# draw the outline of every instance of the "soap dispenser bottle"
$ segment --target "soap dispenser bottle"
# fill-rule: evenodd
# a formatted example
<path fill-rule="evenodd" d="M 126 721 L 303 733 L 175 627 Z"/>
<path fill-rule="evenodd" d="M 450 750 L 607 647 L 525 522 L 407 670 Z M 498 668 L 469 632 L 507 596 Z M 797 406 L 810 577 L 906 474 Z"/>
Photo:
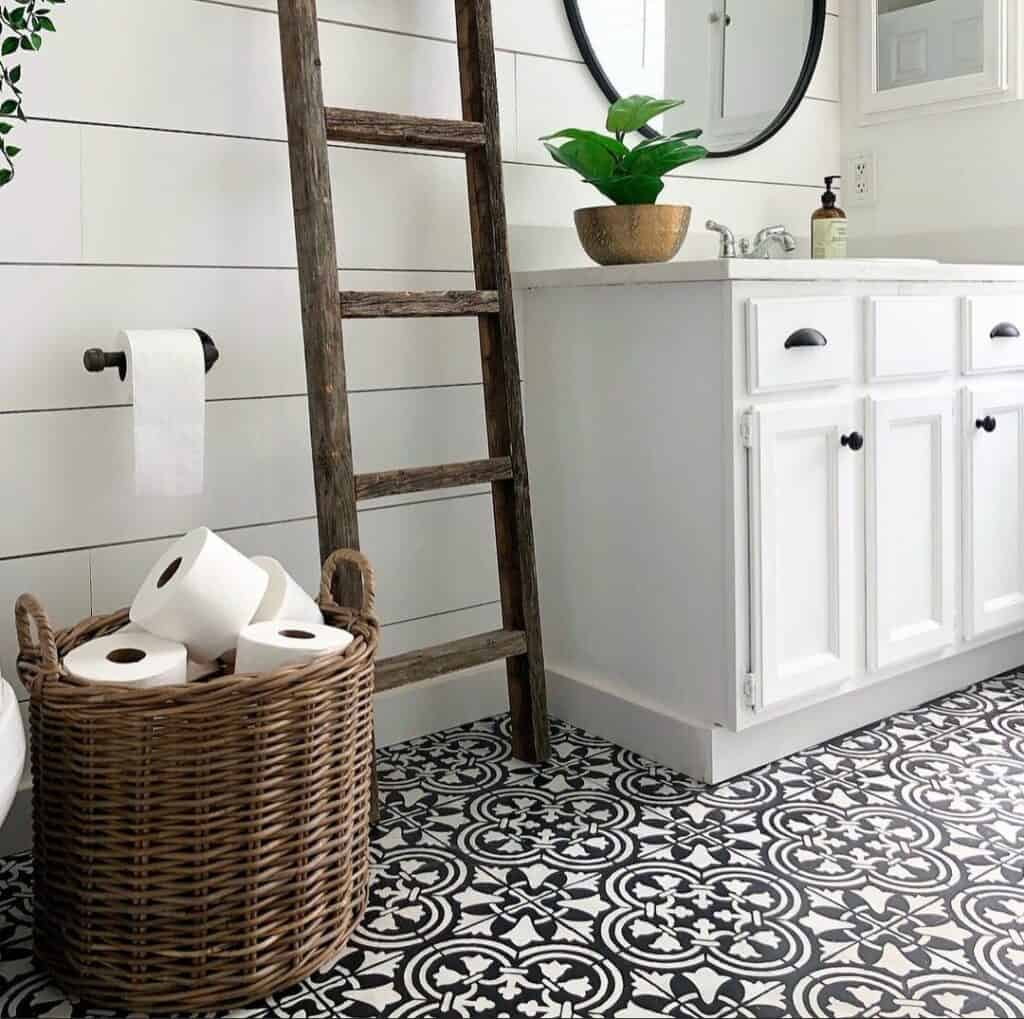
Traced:
<path fill-rule="evenodd" d="M 848 223 L 846 213 L 836 205 L 837 197 L 833 189 L 833 182 L 840 179 L 838 175 L 824 177 L 826 187 L 820 208 L 813 213 L 811 224 L 811 237 L 812 259 L 847 258 Z"/>

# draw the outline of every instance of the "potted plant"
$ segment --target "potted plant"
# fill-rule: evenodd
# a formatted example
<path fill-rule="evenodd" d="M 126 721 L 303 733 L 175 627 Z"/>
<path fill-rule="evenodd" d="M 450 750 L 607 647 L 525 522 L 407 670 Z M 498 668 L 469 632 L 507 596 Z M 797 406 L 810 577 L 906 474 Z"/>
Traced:
<path fill-rule="evenodd" d="M 644 140 L 631 149 L 623 141 L 628 133 L 637 131 L 656 116 L 682 105 L 683 101 L 636 95 L 620 99 L 610 106 L 606 124 L 608 134 L 571 128 L 540 138 L 556 161 L 575 171 L 615 204 L 575 210 L 575 220 L 579 238 L 587 254 L 597 263 L 607 265 L 669 261 L 679 252 L 689 227 L 691 207 L 655 204 L 664 187 L 663 177 L 674 169 L 705 157 L 708 150 L 692 142 L 703 133 L 695 129 Z M 566 139 L 560 144 L 551 144 L 554 139 Z"/>

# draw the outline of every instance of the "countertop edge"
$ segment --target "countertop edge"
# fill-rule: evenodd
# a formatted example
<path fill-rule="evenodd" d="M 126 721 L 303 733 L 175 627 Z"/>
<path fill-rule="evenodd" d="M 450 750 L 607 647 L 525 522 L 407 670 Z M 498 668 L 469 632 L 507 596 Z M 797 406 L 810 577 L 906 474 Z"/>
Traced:
<path fill-rule="evenodd" d="M 888 282 L 893 283 L 1024 282 L 1024 266 L 1000 264 L 963 264 L 896 262 L 851 259 L 812 263 L 808 260 L 735 260 L 679 261 L 659 264 L 604 267 L 599 266 L 517 272 L 513 274 L 513 286 L 520 290 L 625 285 L 746 281 L 751 282 Z"/>

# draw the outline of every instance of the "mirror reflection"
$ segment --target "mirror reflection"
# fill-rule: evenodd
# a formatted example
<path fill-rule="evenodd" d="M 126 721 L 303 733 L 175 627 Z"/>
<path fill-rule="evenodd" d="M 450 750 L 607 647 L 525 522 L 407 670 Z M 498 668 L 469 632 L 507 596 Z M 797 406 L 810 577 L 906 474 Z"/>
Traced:
<path fill-rule="evenodd" d="M 684 98 L 687 104 L 651 125 L 664 134 L 699 126 L 705 131 L 702 141 L 713 153 L 722 154 L 752 146 L 773 125 L 787 107 L 800 100 L 807 84 L 805 70 L 809 49 L 814 49 L 812 69 L 821 40 L 814 41 L 815 0 L 568 0 L 576 8 L 595 57 L 619 95 L 641 94 Z"/>

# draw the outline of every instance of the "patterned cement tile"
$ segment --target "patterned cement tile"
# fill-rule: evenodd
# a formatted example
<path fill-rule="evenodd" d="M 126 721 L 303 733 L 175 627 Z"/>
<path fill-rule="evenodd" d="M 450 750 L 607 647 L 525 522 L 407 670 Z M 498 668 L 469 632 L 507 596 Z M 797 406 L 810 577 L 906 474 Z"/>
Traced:
<path fill-rule="evenodd" d="M 374 839 L 374 878 L 368 914 L 343 958 L 298 986 L 224 1016 L 317 1019 L 332 1017 L 557 1017 L 563 1019 L 670 1017 L 1024 1017 L 1024 678 L 1023 674 L 1001 677 L 711 788 L 562 722 L 555 722 L 552 760 L 542 766 L 527 766 L 510 756 L 507 718 L 492 719 L 392 748 L 381 754 L 382 819 Z M 0 861 L 0 1017 L 116 1015 L 68 1001 L 31 960 L 31 862 L 25 857 Z"/>

